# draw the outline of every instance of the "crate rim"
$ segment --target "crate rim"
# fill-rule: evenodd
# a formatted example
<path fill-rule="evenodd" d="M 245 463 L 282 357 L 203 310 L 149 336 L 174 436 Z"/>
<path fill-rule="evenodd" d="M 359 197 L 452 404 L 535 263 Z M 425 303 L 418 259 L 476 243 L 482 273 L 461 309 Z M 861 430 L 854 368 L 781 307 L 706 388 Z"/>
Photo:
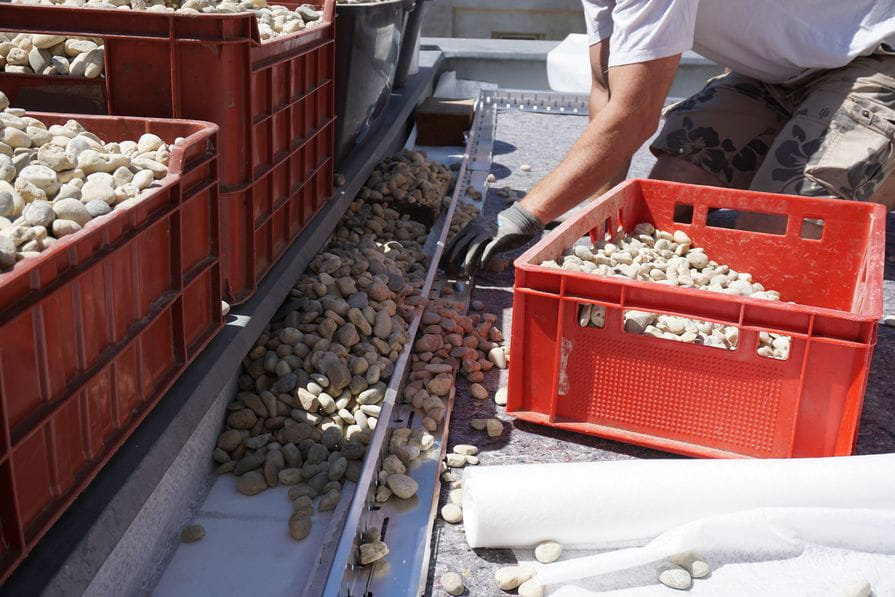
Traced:
<path fill-rule="evenodd" d="M 201 127 L 186 137 L 183 144 L 171 144 L 171 151 L 168 174 L 155 182 L 161 183 L 159 187 L 148 187 L 153 191 L 139 201 L 144 201 L 151 195 L 168 189 L 178 183 L 182 176 L 186 165 L 184 160 L 185 148 L 215 136 L 219 131 L 219 125 L 210 122 L 186 119 L 161 119 L 149 117 L 133 117 L 90 115 L 42 112 L 26 112 L 26 116 L 37 118 L 72 119 L 87 123 L 101 121 L 107 122 L 111 120 L 147 124 L 151 127 L 153 122 L 163 121 L 179 125 Z M 97 228 L 118 220 L 128 218 L 136 206 L 132 205 L 124 208 L 114 208 L 110 213 L 91 220 L 82 229 L 59 240 L 38 256 L 17 262 L 10 270 L 0 273 L 0 286 L 19 278 L 29 276 L 39 265 L 41 261 L 68 250 L 85 236 Z M 89 127 L 85 127 L 89 133 Z"/>
<path fill-rule="evenodd" d="M 261 40 L 257 20 L 252 12 L 197 14 L 188 13 L 139 11 L 150 16 L 141 18 L 154 19 L 171 23 L 177 20 L 182 21 L 220 19 L 227 21 L 237 21 L 251 16 L 249 36 L 253 45 L 262 46 L 270 43 L 293 40 L 313 33 L 319 29 L 324 30 L 334 24 L 335 0 L 322 0 L 323 17 L 318 25 L 266 40 Z M 25 27 L 3 24 L 4 30 L 22 33 L 57 35 L 84 35 L 114 39 L 118 37 L 158 39 L 164 39 L 163 35 L 139 35 L 115 33 L 96 33 L 74 32 L 63 29 L 45 29 L 38 25 Z M 97 8 L 88 8 L 76 6 L 0 3 L 0 21 L 4 11 L 13 11 L 25 8 L 31 10 L 59 10 L 77 12 L 87 11 L 91 14 L 121 17 L 122 11 L 117 9 Z M 50 76 L 67 80 L 84 80 L 84 77 L 14 73 L 4 73 L 21 76 Z M 178 41 L 204 43 L 214 40 L 192 36 L 177 37 Z M 293 10 L 298 4 L 274 0 L 268 6 L 284 6 Z M 216 40 L 220 43 L 235 43 L 243 40 L 235 37 L 234 39 Z M 172 37 L 173 27 L 169 27 L 168 39 Z M 103 29 L 103 25 L 97 25 L 97 30 Z M 92 82 L 97 79 L 85 79 Z"/>
<path fill-rule="evenodd" d="M 771 193 L 639 178 L 632 178 L 617 184 L 600 197 L 594 199 L 574 217 L 562 223 L 516 259 L 513 264 L 515 268 L 527 272 L 573 278 L 584 282 L 598 277 L 602 283 L 681 296 L 692 296 L 696 293 L 711 300 L 721 300 L 762 307 L 787 313 L 798 313 L 804 315 L 826 315 L 858 322 L 875 322 L 882 318 L 884 310 L 881 292 L 875 292 L 862 310 L 843 310 L 782 301 L 773 301 L 726 294 L 715 296 L 709 292 L 648 282 L 555 269 L 535 263 L 531 260 L 541 251 L 541 245 L 558 237 L 590 213 L 598 209 L 604 196 L 614 194 L 629 186 L 652 185 L 659 183 L 690 188 L 767 195 Z M 869 215 L 868 251 L 873 245 L 885 242 L 885 208 L 881 204 L 854 201 L 848 203 L 864 205 Z M 847 199 L 805 197 L 794 195 L 772 194 L 781 200 L 792 203 L 809 202 L 830 208 Z M 875 259 L 876 263 L 868 263 L 868 281 L 874 289 L 882 289 L 884 262 Z M 745 232 L 752 234 L 764 234 L 759 232 L 730 230 L 734 233 Z M 686 228 L 691 224 L 677 223 Z"/>

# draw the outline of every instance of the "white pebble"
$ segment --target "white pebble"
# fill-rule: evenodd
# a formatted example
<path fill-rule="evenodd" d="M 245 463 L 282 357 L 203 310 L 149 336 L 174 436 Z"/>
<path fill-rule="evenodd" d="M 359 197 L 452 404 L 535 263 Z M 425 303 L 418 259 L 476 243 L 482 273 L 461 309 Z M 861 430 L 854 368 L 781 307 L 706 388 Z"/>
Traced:
<path fill-rule="evenodd" d="M 463 518 L 461 507 L 449 502 L 442 507 L 440 512 L 443 519 L 447 522 L 454 524 L 461 522 Z"/>
<path fill-rule="evenodd" d="M 870 597 L 872 593 L 872 588 L 870 583 L 865 580 L 860 580 L 849 586 L 843 594 L 843 597 Z"/>
<path fill-rule="evenodd" d="M 517 594 L 521 597 L 543 597 L 543 588 L 536 578 L 531 578 L 531 579 L 524 581 L 518 588 Z"/>
<path fill-rule="evenodd" d="M 495 394 L 494 399 L 496 404 L 500 406 L 506 406 L 507 402 L 507 393 L 508 391 L 506 387 L 500 387 Z"/>
<path fill-rule="evenodd" d="M 692 579 L 690 574 L 682 567 L 672 564 L 663 564 L 658 568 L 657 573 L 658 580 L 664 585 L 674 589 L 681 590 L 689 589 L 692 584 Z"/>
<path fill-rule="evenodd" d="M 440 579 L 440 583 L 442 587 L 448 594 L 456 596 L 460 595 L 464 592 L 465 588 L 462 577 L 457 572 L 449 572 L 442 575 Z"/>
<path fill-rule="evenodd" d="M 509 591 L 517 588 L 523 583 L 534 577 L 536 572 L 533 568 L 524 566 L 511 566 L 498 569 L 495 573 L 495 579 L 499 588 L 505 591 Z"/>
<path fill-rule="evenodd" d="M 538 561 L 542 563 L 550 563 L 556 561 L 562 553 L 562 546 L 558 542 L 552 541 L 547 541 L 538 545 L 535 549 L 535 556 Z"/>
<path fill-rule="evenodd" d="M 672 564 L 682 567 L 689 573 L 692 578 L 702 578 L 708 575 L 710 571 L 710 566 L 696 554 L 692 552 L 686 552 L 676 555 L 670 558 Z"/>

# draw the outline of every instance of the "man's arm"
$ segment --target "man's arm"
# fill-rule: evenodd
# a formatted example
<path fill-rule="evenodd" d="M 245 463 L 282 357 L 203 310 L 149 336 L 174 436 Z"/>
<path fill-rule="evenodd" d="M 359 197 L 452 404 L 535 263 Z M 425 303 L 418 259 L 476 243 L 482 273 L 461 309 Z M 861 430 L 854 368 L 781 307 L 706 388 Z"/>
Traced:
<path fill-rule="evenodd" d="M 592 81 L 591 90 L 589 98 L 589 120 L 593 120 L 600 111 L 608 104 L 611 95 L 608 77 L 608 63 L 610 42 L 608 38 L 593 44 L 589 48 L 589 58 L 591 67 Z M 598 196 L 604 193 L 620 182 L 625 179 L 630 165 L 629 159 L 622 166 L 612 177 L 595 192 L 594 196 Z"/>
<path fill-rule="evenodd" d="M 589 58 L 591 69 L 592 81 L 589 99 L 589 120 L 593 120 L 596 115 L 609 103 L 610 94 L 608 76 L 609 40 L 608 38 L 593 44 L 589 48 Z"/>
<path fill-rule="evenodd" d="M 559 165 L 530 191 L 520 204 L 543 223 L 547 223 L 600 190 L 613 180 L 635 152 L 656 130 L 664 103 L 674 77 L 680 58 L 679 54 L 670 57 L 609 68 L 608 76 L 610 93 L 608 100 L 591 119 L 590 123 Z M 594 93 L 592 89 L 591 104 L 593 110 Z"/>

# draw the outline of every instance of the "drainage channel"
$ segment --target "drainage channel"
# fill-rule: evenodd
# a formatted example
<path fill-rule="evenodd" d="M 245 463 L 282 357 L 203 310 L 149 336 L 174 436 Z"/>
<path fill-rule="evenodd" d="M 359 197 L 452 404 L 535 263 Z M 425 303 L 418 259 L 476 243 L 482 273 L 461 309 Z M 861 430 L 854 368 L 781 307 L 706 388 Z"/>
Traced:
<path fill-rule="evenodd" d="M 157 596 L 215 592 L 231 594 L 262 591 L 265 595 L 339 596 L 420 595 L 425 589 L 430 557 L 430 539 L 440 492 L 440 462 L 446 452 L 454 390 L 448 398 L 447 416 L 436 434 L 436 443 L 427 460 L 420 461 L 409 472 L 422 488 L 412 500 L 391 500 L 381 505 L 374 502 L 377 475 L 392 432 L 398 428 L 421 429 L 422 421 L 410 405 L 401 404 L 401 390 L 409 370 L 413 341 L 402 350 L 382 404 L 380 420 L 389 424 L 376 426 L 358 483 L 346 483 L 337 509 L 316 515 L 311 535 L 298 544 L 283 532 L 290 516 L 286 487 L 276 487 L 248 500 L 236 491 L 236 478 L 225 474 L 215 480 L 196 517 L 216 539 L 177 550 L 152 593 Z M 449 231 L 449 224 L 459 202 L 482 207 L 481 198 L 487 195 L 498 110 L 518 110 L 580 115 L 587 105 L 580 96 L 498 91 L 482 92 L 476 103 L 475 116 L 450 203 L 430 230 L 423 251 L 431 259 L 421 295 L 437 298 L 445 286 L 451 286 L 451 302 L 466 306 L 473 286 L 464 280 L 437 279 L 438 265 Z M 356 562 L 357 548 L 365 530 L 377 526 L 392 551 L 388 559 L 373 566 L 360 567 Z M 424 307 L 418 306 L 408 332 L 414 338 L 418 330 Z"/>
<path fill-rule="evenodd" d="M 418 427 L 422 422 L 407 406 L 398 406 L 401 387 L 408 371 L 413 342 L 409 342 L 400 355 L 381 407 L 380 420 L 390 424 L 377 426 L 367 450 L 367 456 L 358 484 L 346 483 L 338 506 L 331 512 L 316 513 L 310 536 L 297 543 L 284 532 L 290 515 L 287 487 L 277 486 L 249 499 L 236 491 L 236 477 L 224 474 L 216 478 L 194 521 L 204 526 L 215 541 L 203 541 L 178 548 L 152 592 L 158 596 L 177 596 L 189 593 L 242 594 L 259 590 L 266 595 L 303 595 L 308 597 L 321 594 L 332 576 L 331 570 L 349 570 L 353 552 L 345 537 L 355 538 L 372 517 L 392 535 L 417 530 L 418 540 L 394 542 L 396 546 L 426 543 L 438 494 L 438 459 L 425 462 L 412 472 L 422 487 L 432 487 L 432 492 L 409 504 L 393 502 L 375 510 L 366 506 L 371 500 L 370 486 L 375 489 L 376 474 L 391 430 L 397 426 Z M 473 201 L 465 193 L 475 173 L 464 158 L 451 202 L 429 231 L 423 251 L 430 259 L 422 295 L 430 297 L 436 284 L 436 272 L 457 201 Z M 424 307 L 419 305 L 408 330 L 411 338 L 416 337 Z M 418 578 L 428 563 L 420 560 L 413 567 Z M 387 586 L 404 586 L 403 580 L 395 579 L 399 585 L 386 581 Z M 417 586 L 426 581 L 424 576 L 416 581 Z"/>
<path fill-rule="evenodd" d="M 410 405 L 400 403 L 393 407 L 388 426 L 383 431 L 377 461 L 368 460 L 346 522 L 323 594 L 328 597 L 412 597 L 424 594 L 431 555 L 431 536 L 441 490 L 440 463 L 447 451 L 448 435 L 457 386 L 449 394 L 445 421 L 436 435 L 435 447 L 428 452 L 433 456 L 409 471 L 422 488 L 412 500 L 390 500 L 381 505 L 375 502 L 376 474 L 384 457 L 389 434 L 400 428 L 420 429 L 422 423 Z M 481 209 L 491 183 L 489 179 L 499 110 L 515 110 L 577 115 L 587 114 L 587 101 L 585 96 L 500 90 L 485 90 L 476 101 L 474 121 L 467 138 L 467 144 L 449 209 L 444 213 L 439 240 L 432 252 L 433 260 L 423 293 L 433 297 L 445 286 L 451 286 L 450 301 L 467 309 L 474 284 L 463 280 L 445 279 L 435 280 L 436 266 L 446 242 L 449 222 L 458 203 L 469 203 Z M 370 527 L 378 528 L 390 551 L 388 558 L 370 566 L 359 566 L 355 558 L 364 533 Z"/>

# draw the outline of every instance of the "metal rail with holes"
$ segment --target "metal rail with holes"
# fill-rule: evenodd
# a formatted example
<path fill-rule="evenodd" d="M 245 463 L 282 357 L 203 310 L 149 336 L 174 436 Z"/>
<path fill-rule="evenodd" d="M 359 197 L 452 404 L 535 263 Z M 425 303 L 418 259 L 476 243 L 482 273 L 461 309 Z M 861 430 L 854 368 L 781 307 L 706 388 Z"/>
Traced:
<path fill-rule="evenodd" d="M 446 451 L 451 412 L 454 404 L 454 390 L 449 396 L 445 418 L 441 428 L 434 433 L 436 440 L 427 460 L 419 462 L 409 472 L 419 484 L 418 495 L 409 500 L 390 500 L 382 505 L 375 502 L 376 482 L 381 460 L 386 457 L 391 432 L 398 428 L 416 428 L 421 426 L 421 419 L 411 406 L 401 402 L 403 382 L 408 373 L 413 341 L 402 352 L 382 406 L 381 416 L 368 450 L 368 456 L 349 509 L 328 575 L 310 583 L 304 595 L 320 594 L 331 597 L 417 597 L 425 591 L 430 557 L 431 534 L 438 505 L 441 484 L 439 464 Z M 582 115 L 587 113 L 587 96 L 542 92 L 483 90 L 476 102 L 474 119 L 450 205 L 434 225 L 423 249 L 432 258 L 421 295 L 433 296 L 435 290 L 442 287 L 435 279 L 455 208 L 460 201 L 482 208 L 487 191 L 498 111 L 515 109 L 542 113 Z M 389 546 L 390 554 L 374 565 L 362 567 L 356 563 L 357 549 L 366 530 L 378 526 L 382 538 Z M 452 301 L 467 307 L 472 288 L 471 284 L 447 281 L 453 285 Z M 419 306 L 409 331 L 415 339 L 424 308 Z M 470 186 L 482 194 L 478 201 L 466 194 Z"/>

